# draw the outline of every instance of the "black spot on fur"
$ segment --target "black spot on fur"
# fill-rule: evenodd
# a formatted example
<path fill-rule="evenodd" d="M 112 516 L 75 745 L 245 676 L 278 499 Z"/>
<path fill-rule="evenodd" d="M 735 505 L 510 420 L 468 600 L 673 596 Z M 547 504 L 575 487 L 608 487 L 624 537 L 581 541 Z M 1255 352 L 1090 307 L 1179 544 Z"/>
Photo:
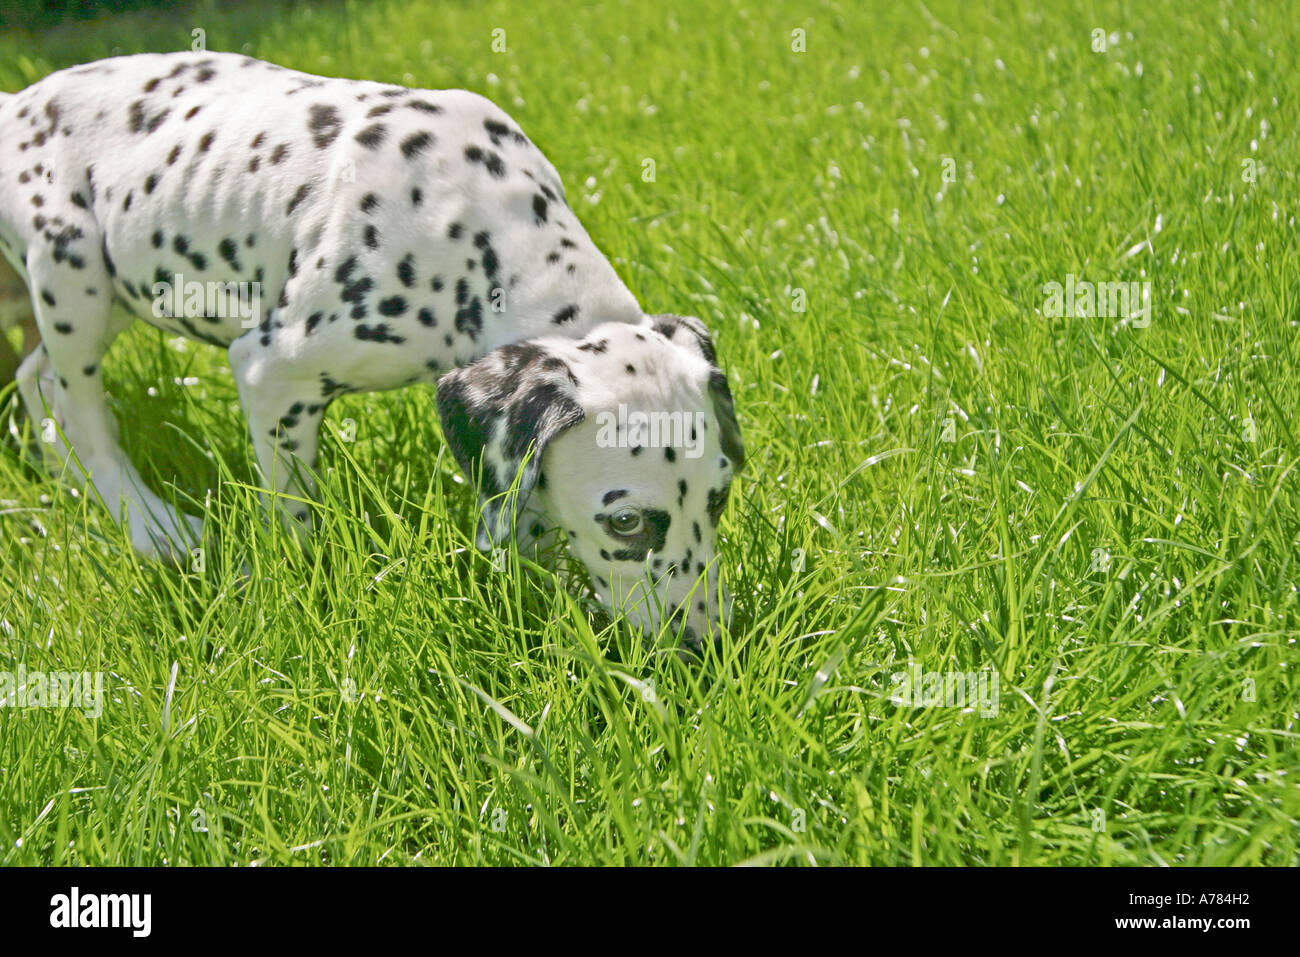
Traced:
<path fill-rule="evenodd" d="M 412 160 L 422 152 L 431 147 L 434 141 L 433 135 L 425 130 L 410 135 L 403 140 L 400 148 L 403 155 L 407 160 Z"/>
<path fill-rule="evenodd" d="M 349 282 L 352 271 L 357 267 L 357 260 L 354 255 L 340 264 L 336 269 L 334 278 L 336 282 L 343 284 Z"/>
<path fill-rule="evenodd" d="M 403 259 L 399 261 L 397 268 L 397 276 L 399 280 L 405 288 L 412 288 L 416 282 L 413 254 L 408 253 Z"/>
<path fill-rule="evenodd" d="M 379 342 L 401 343 L 405 341 L 404 337 L 391 334 L 386 324 L 381 323 L 373 326 L 359 325 L 354 328 L 354 336 L 361 340 Z"/>
<path fill-rule="evenodd" d="M 129 107 L 128 127 L 132 133 L 152 134 L 165 120 L 171 111 L 164 109 L 151 115 L 147 112 L 144 100 L 136 100 Z"/>
<path fill-rule="evenodd" d="M 398 296 L 394 296 L 383 299 L 379 303 L 377 309 L 381 315 L 392 317 L 403 315 L 407 309 L 407 302 L 404 297 Z"/>
<path fill-rule="evenodd" d="M 291 215 L 294 211 L 310 193 L 313 187 L 309 183 L 305 183 L 299 186 L 286 208 L 286 215 Z"/>
<path fill-rule="evenodd" d="M 355 138 L 358 143 L 369 149 L 377 149 L 383 142 L 387 134 L 387 128 L 384 124 L 376 123 L 368 126 L 359 132 Z"/>
<path fill-rule="evenodd" d="M 217 248 L 218 254 L 235 272 L 242 270 L 237 256 L 238 250 L 238 244 L 232 239 L 228 237 L 220 241 Z"/>
<path fill-rule="evenodd" d="M 339 134 L 342 125 L 337 109 L 327 104 L 314 104 L 309 111 L 308 128 L 312 135 L 314 144 L 319 150 L 329 146 Z"/>
<path fill-rule="evenodd" d="M 372 278 L 364 276 L 354 280 L 352 274 L 358 264 L 355 256 L 349 258 L 336 269 L 335 281 L 344 286 L 340 296 L 341 300 L 354 304 L 351 314 L 354 319 L 365 318 L 367 311 L 365 304 L 365 298 L 368 292 L 372 289 L 374 284 Z"/>
<path fill-rule="evenodd" d="M 457 311 L 454 322 L 457 330 L 465 334 L 474 342 L 482 327 L 482 306 L 478 297 L 473 297 L 467 304 Z"/>
<path fill-rule="evenodd" d="M 505 167 L 499 155 L 490 150 L 486 151 L 479 147 L 471 145 L 465 148 L 464 155 L 469 162 L 484 165 L 490 175 L 497 179 L 505 177 Z"/>
<path fill-rule="evenodd" d="M 328 373 L 322 372 L 320 376 L 322 383 L 322 398 L 329 399 L 352 391 L 352 386 L 345 382 L 339 382 L 331 378 Z"/>

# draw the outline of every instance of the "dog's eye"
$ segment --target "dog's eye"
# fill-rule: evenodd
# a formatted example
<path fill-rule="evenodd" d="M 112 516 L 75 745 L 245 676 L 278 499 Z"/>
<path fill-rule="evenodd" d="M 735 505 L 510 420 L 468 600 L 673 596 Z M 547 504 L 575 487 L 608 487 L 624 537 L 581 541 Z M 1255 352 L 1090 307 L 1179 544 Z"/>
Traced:
<path fill-rule="evenodd" d="M 609 527 L 616 534 L 622 536 L 630 536 L 640 531 L 643 523 L 642 514 L 635 508 L 623 508 L 614 513 L 609 520 Z"/>

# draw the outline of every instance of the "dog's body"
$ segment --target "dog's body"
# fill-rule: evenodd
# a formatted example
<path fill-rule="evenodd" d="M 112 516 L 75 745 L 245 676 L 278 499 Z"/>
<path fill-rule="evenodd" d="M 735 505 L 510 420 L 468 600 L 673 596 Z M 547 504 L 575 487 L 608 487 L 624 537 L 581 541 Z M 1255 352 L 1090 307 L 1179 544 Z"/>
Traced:
<path fill-rule="evenodd" d="M 29 285 L 42 344 L 17 371 L 19 390 L 32 417 L 51 416 L 61 429 L 55 452 L 75 459 L 111 511 L 125 516 L 135 548 L 147 555 L 173 555 L 199 536 L 200 521 L 181 515 L 148 490 L 117 444 L 101 381 L 101 359 L 124 322 L 114 300 L 161 329 L 227 349 L 262 470 L 272 490 L 307 496 L 324 408 L 339 394 L 395 388 L 445 375 L 437 390 L 447 440 L 484 495 L 483 547 L 503 539 L 515 517 L 526 515 L 529 534 L 561 526 L 544 472 L 546 447 L 593 412 L 619 404 L 717 412 L 712 473 L 676 498 L 699 497 L 698 517 L 714 511 L 742 457 L 724 376 L 713 367 L 711 342 L 699 321 L 647 316 L 567 206 L 558 173 L 507 115 L 483 97 L 464 91 L 421 91 L 363 81 L 319 78 L 231 54 L 181 53 L 124 57 L 62 71 L 0 101 L 0 248 Z M 631 598 L 630 559 L 594 558 L 625 551 L 668 578 L 684 564 L 675 555 L 657 559 L 682 534 L 686 560 L 712 557 L 712 539 L 683 519 L 672 534 L 651 533 L 646 549 L 585 548 L 599 531 L 565 528 L 610 604 Z M 512 510 L 493 500 L 509 488 L 531 448 Z M 587 466 L 606 473 L 626 447 L 597 452 Z M 258 301 L 260 314 L 211 307 Z M 308 512 L 298 503 L 291 518 L 305 528 Z M 680 590 L 654 586 L 663 605 Z M 632 615 L 648 625 L 660 615 Z"/>

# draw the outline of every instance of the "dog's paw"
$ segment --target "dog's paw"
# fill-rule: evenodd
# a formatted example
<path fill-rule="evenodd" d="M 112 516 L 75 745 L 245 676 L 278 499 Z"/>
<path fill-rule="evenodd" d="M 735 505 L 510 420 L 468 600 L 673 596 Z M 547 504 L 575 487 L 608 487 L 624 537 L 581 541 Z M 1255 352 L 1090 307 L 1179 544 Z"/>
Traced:
<path fill-rule="evenodd" d="M 177 513 L 159 515 L 156 510 L 147 516 L 136 513 L 131 514 L 128 519 L 130 541 L 134 549 L 141 557 L 166 563 L 181 568 L 189 568 L 196 559 L 196 550 L 201 548 L 203 528 L 202 519 Z"/>

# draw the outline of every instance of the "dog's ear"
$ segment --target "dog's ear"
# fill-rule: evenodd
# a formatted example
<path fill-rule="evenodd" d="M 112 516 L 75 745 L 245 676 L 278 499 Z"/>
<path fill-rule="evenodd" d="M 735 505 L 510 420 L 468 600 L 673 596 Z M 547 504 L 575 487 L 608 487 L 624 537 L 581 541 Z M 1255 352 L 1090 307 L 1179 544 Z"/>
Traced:
<path fill-rule="evenodd" d="M 470 365 L 444 375 L 437 383 L 437 406 L 445 438 L 456 461 L 477 488 L 481 512 L 476 539 L 477 548 L 486 552 L 510 536 L 515 518 L 536 485 L 545 448 L 558 434 L 582 421 L 586 414 L 576 397 L 577 382 L 565 362 L 534 341 L 505 345 Z M 507 495 L 518 474 L 517 495 Z"/>
<path fill-rule="evenodd" d="M 715 413 L 721 432 L 721 445 L 723 452 L 731 462 L 737 475 L 742 469 L 745 461 L 745 451 L 734 409 L 733 401 L 725 373 L 715 366 L 710 373 L 709 384 L 709 391 Z"/>
<path fill-rule="evenodd" d="M 710 363 L 716 366 L 716 357 L 712 337 L 706 325 L 696 317 L 685 317 L 665 314 L 646 317 L 643 323 L 663 335 L 675 344 L 695 351 Z"/>
<path fill-rule="evenodd" d="M 709 378 L 708 388 L 714 411 L 720 427 L 722 448 L 737 473 L 742 469 L 745 459 L 745 452 L 726 375 L 716 364 L 716 354 L 711 335 L 706 325 L 699 318 L 668 315 L 647 316 L 645 323 L 677 345 L 692 350 L 709 362 L 712 367 Z"/>

